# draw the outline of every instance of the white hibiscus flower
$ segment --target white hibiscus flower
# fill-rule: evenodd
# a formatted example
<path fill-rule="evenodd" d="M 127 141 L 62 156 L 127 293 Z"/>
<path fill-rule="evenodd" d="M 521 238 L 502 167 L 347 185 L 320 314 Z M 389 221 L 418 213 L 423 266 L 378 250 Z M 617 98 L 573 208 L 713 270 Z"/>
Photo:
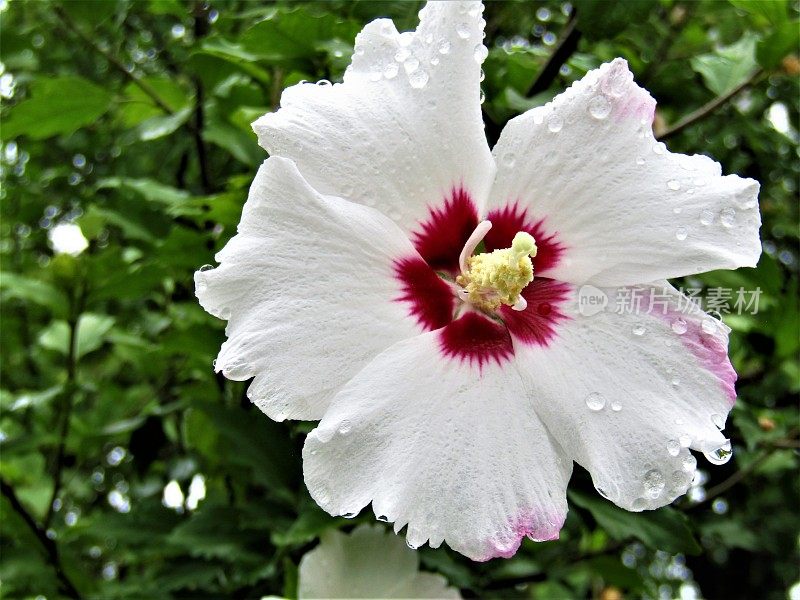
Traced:
<path fill-rule="evenodd" d="M 462 597 L 456 589 L 449 587 L 445 578 L 440 575 L 419 571 L 419 555 L 408 549 L 400 539 L 388 533 L 378 526 L 361 525 L 347 535 L 333 529 L 324 533 L 318 546 L 303 556 L 299 565 L 298 582 L 298 597 L 302 599 L 323 598 L 422 598 L 457 599 Z"/>
<path fill-rule="evenodd" d="M 665 279 L 712 270 L 755 265 L 760 253 L 757 181 L 722 175 L 720 165 L 707 157 L 670 154 L 651 134 L 655 100 L 637 85 L 622 58 L 600 66 L 550 103 L 511 120 L 492 152 L 484 136 L 479 97 L 483 21 L 479 2 L 430 2 L 421 12 L 418 30 L 399 34 L 390 20 L 372 21 L 357 37 L 353 62 L 340 85 L 299 84 L 284 91 L 280 110 L 259 119 L 253 126 L 271 156 L 256 174 L 237 234 L 217 256 L 220 267 L 196 273 L 197 296 L 207 311 L 229 321 L 216 369 L 234 381 L 255 378 L 248 391 L 253 402 L 272 419 L 322 420 L 307 438 L 303 454 L 306 484 L 315 500 L 332 515 L 355 515 L 371 502 L 377 518 L 405 528 L 409 546 L 443 543 L 475 560 L 513 556 L 522 538 L 557 539 L 567 512 L 566 489 L 574 460 L 589 471 L 598 490 L 617 505 L 635 511 L 663 506 L 688 490 L 695 462 L 690 449 L 723 458 L 728 447 L 720 430 L 735 399 L 735 375 L 727 356 L 728 328 L 690 305 Z M 577 290 L 584 285 L 656 294 L 662 308 L 634 314 L 605 310 L 588 317 L 578 310 Z"/>

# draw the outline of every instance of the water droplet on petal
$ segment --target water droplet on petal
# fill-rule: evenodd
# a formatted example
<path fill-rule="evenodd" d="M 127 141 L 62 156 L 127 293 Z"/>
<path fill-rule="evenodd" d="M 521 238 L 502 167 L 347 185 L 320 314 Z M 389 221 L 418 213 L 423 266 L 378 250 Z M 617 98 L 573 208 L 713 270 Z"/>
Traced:
<path fill-rule="evenodd" d="M 668 453 L 673 457 L 677 456 L 680 452 L 681 446 L 678 440 L 669 440 L 666 445 Z"/>
<path fill-rule="evenodd" d="M 410 57 L 403 62 L 403 66 L 407 74 L 411 74 L 418 69 L 420 62 L 416 57 Z"/>
<path fill-rule="evenodd" d="M 701 224 L 707 226 L 712 224 L 714 220 L 714 213 L 708 209 L 704 209 L 700 215 L 700 220 Z"/>
<path fill-rule="evenodd" d="M 617 400 L 613 400 L 610 405 L 612 411 L 617 412 L 621 411 L 623 407 L 622 406 L 621 402 Z"/>
<path fill-rule="evenodd" d="M 680 444 L 682 448 L 687 448 L 691 445 L 692 439 L 690 435 L 688 434 L 681 434 L 678 439 Z"/>
<path fill-rule="evenodd" d="M 687 322 L 681 318 L 677 318 L 672 322 L 671 327 L 674 332 L 680 335 L 686 334 L 688 328 Z"/>
<path fill-rule="evenodd" d="M 697 463 L 696 459 L 693 455 L 689 454 L 683 458 L 682 462 L 682 466 L 683 470 L 690 473 L 694 471 L 696 468 Z"/>
<path fill-rule="evenodd" d="M 485 80 L 485 73 L 483 69 L 481 69 L 479 73 L 479 81 L 482 82 Z"/>
<path fill-rule="evenodd" d="M 418 549 L 420 545 L 408 539 L 406 541 L 407 546 L 411 549 L 414 550 Z"/>
<path fill-rule="evenodd" d="M 439 57 L 435 56 L 430 59 L 430 64 L 434 66 L 438 65 L 440 61 Z"/>
<path fill-rule="evenodd" d="M 716 325 L 713 319 L 707 318 L 702 321 L 701 327 L 704 333 L 711 334 L 715 333 L 716 329 Z"/>
<path fill-rule="evenodd" d="M 204 272 L 210 270 L 211 270 L 214 268 L 213 266 L 209 264 L 202 265 L 199 269 L 200 272 Z"/>
<path fill-rule="evenodd" d="M 351 431 L 352 427 L 351 423 L 347 420 L 343 420 L 340 424 L 338 430 L 339 434 L 345 435 Z"/>
<path fill-rule="evenodd" d="M 477 44 L 474 49 L 474 58 L 478 64 L 482 64 L 488 56 L 488 48 L 483 44 Z"/>
<path fill-rule="evenodd" d="M 681 186 L 680 182 L 678 180 L 672 179 L 667 182 L 667 185 L 668 189 L 675 191 L 679 190 Z"/>
<path fill-rule="evenodd" d="M 715 413 L 710 417 L 713 424 L 720 430 L 724 429 L 725 424 L 725 420 L 723 416 L 719 414 Z"/>
<path fill-rule="evenodd" d="M 551 112 L 546 119 L 547 126 L 549 131 L 555 133 L 560 131 L 563 127 L 563 119 L 556 112 Z"/>
<path fill-rule="evenodd" d="M 636 498 L 631 505 L 631 510 L 637 512 L 643 511 L 647 505 L 647 501 L 643 498 Z"/>
<path fill-rule="evenodd" d="M 609 100 L 604 95 L 597 95 L 590 100 L 588 106 L 589 112 L 591 116 L 597 119 L 605 119 L 610 114 L 612 106 Z"/>
<path fill-rule="evenodd" d="M 735 220 L 736 214 L 735 209 L 728 207 L 723 209 L 720 213 L 720 220 L 723 225 L 724 226 L 729 228 L 735 226 Z"/>
<path fill-rule="evenodd" d="M 514 166 L 516 159 L 516 155 L 512 152 L 508 152 L 504 154 L 502 161 L 506 167 L 511 168 Z"/>
<path fill-rule="evenodd" d="M 441 40 L 438 46 L 438 52 L 441 54 L 445 55 L 449 53 L 450 51 L 451 46 L 449 41 L 447 40 Z"/>
<path fill-rule="evenodd" d="M 415 35 L 411 32 L 404 32 L 400 34 L 398 40 L 401 47 L 410 46 L 413 41 Z"/>
<path fill-rule="evenodd" d="M 342 514 L 343 517 L 347 519 L 351 519 L 356 517 L 358 513 L 354 512 L 350 512 Z"/>
<path fill-rule="evenodd" d="M 332 85 L 333 84 L 329 81 L 324 79 L 317 81 L 317 85 L 323 87 L 327 87 Z"/>
<path fill-rule="evenodd" d="M 392 79 L 396 77 L 399 71 L 399 65 L 396 63 L 390 63 L 385 66 L 383 73 L 383 76 L 387 79 Z"/>
<path fill-rule="evenodd" d="M 657 142 L 653 147 L 653 151 L 654 153 L 659 155 L 664 154 L 666 150 L 666 145 L 662 142 Z"/>
<path fill-rule="evenodd" d="M 636 160 L 636 164 L 641 166 L 645 164 L 645 159 L 642 157 L 638 157 Z"/>
<path fill-rule="evenodd" d="M 644 479 L 644 487 L 647 496 L 654 499 L 659 497 L 663 491 L 665 486 L 665 477 L 658 469 L 652 469 L 645 474 Z"/>
<path fill-rule="evenodd" d="M 635 336 L 641 336 L 645 333 L 646 329 L 643 325 L 637 325 L 633 327 L 632 332 Z"/>
<path fill-rule="evenodd" d="M 605 406 L 606 400 L 604 396 L 598 392 L 593 392 L 588 394 L 585 401 L 588 408 L 593 411 L 598 411 L 602 410 Z"/>
<path fill-rule="evenodd" d="M 676 229 L 675 237 L 680 241 L 684 241 L 688 236 L 688 229 L 685 227 L 681 226 Z"/>
<path fill-rule="evenodd" d="M 409 75 L 409 82 L 412 88 L 419 89 L 423 88 L 427 83 L 429 79 L 427 72 L 419 68 Z"/>
<path fill-rule="evenodd" d="M 383 522 L 389 522 L 389 518 L 385 515 L 378 515 L 377 518 L 378 521 Z"/>
<path fill-rule="evenodd" d="M 480 104 L 483 104 L 485 101 L 486 100 L 485 93 L 483 90 L 480 90 L 479 96 L 479 100 Z"/>
<path fill-rule="evenodd" d="M 461 23 L 456 27 L 456 32 L 459 38 L 466 40 L 470 38 L 471 34 L 470 28 L 467 23 Z"/>
<path fill-rule="evenodd" d="M 708 461 L 715 465 L 721 465 L 727 463 L 732 456 L 732 450 L 730 441 L 726 440 L 721 446 L 709 449 L 704 451 L 704 455 Z"/>

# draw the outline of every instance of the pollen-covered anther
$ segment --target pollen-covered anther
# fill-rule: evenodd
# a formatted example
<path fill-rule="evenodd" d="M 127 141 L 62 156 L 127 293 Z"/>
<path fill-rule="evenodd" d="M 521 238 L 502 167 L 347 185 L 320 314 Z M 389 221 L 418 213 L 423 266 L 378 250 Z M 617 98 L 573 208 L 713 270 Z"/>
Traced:
<path fill-rule="evenodd" d="M 485 311 L 495 311 L 502 305 L 507 305 L 517 310 L 524 310 L 527 304 L 521 294 L 522 290 L 534 279 L 532 257 L 536 257 L 537 249 L 534 238 L 526 232 L 518 232 L 513 239 L 511 247 L 469 257 L 465 262 L 466 269 L 462 269 L 462 274 L 456 278 L 456 283 L 462 288 L 460 296 L 475 307 Z"/>

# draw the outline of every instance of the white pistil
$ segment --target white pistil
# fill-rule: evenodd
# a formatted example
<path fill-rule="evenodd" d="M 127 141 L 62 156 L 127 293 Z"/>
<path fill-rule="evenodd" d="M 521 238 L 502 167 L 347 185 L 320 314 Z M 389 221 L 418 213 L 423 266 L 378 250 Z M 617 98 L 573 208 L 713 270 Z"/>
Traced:
<path fill-rule="evenodd" d="M 459 256 L 459 264 L 462 275 L 468 271 L 467 261 L 479 244 L 481 243 L 488 232 L 492 228 L 492 224 L 490 220 L 485 220 L 479 223 L 465 244 Z"/>

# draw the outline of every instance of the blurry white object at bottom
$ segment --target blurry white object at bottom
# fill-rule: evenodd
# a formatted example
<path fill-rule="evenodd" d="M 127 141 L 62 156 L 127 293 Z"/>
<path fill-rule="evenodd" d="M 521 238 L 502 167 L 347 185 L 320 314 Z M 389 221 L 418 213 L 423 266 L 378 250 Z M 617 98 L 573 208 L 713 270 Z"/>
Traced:
<path fill-rule="evenodd" d="M 401 538 L 379 527 L 365 524 L 357 527 L 348 535 L 332 529 L 324 533 L 318 546 L 303 556 L 299 566 L 298 597 L 302 599 L 321 598 L 425 598 L 458 599 L 462 597 L 456 588 L 449 587 L 444 576 L 419 571 L 419 554 L 408 548 Z"/>

